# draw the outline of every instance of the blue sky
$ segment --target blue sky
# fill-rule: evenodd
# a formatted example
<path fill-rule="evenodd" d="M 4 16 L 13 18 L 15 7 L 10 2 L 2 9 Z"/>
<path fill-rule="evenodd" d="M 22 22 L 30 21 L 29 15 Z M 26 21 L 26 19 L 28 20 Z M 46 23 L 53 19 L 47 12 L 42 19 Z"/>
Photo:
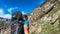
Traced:
<path fill-rule="evenodd" d="M 15 11 L 18 10 L 16 11 L 20 11 L 24 14 L 30 13 L 33 12 L 34 9 L 40 6 L 41 6 L 42 3 L 46 1 L 47 0 L 0 0 L 0 17 L 9 18 L 11 18 L 11 14 Z"/>

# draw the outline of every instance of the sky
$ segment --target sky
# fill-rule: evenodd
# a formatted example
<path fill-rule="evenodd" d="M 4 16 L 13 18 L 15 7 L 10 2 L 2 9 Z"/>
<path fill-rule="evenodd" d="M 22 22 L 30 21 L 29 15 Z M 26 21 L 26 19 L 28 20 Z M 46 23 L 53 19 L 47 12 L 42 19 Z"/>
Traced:
<path fill-rule="evenodd" d="M 16 11 L 20 11 L 24 14 L 30 13 L 34 11 L 34 9 L 40 6 L 42 6 L 40 5 L 46 1 L 47 0 L 0 0 L 0 17 L 9 18 L 10 19 L 11 18 L 11 14 Z"/>

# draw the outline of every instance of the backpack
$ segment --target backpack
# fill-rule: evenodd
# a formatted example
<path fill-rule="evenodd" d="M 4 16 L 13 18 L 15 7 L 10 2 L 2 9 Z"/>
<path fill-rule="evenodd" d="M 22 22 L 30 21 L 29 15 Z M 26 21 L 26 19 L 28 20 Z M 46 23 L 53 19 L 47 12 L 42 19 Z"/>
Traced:
<path fill-rule="evenodd" d="M 12 22 L 11 27 L 11 34 L 24 34 L 23 23 L 22 13 L 20 12 L 14 12 L 12 15 L 12 19 L 11 24 Z"/>
<path fill-rule="evenodd" d="M 18 11 L 16 13 L 15 11 L 12 15 L 12 21 L 17 20 L 18 21 L 22 19 L 22 13 Z"/>

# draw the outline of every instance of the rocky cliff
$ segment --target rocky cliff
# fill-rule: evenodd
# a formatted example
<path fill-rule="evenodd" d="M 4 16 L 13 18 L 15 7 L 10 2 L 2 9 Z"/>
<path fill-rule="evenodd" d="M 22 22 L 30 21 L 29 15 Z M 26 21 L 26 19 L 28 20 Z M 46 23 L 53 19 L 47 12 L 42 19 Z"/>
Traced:
<path fill-rule="evenodd" d="M 27 17 L 29 17 L 29 21 L 30 25 L 29 24 L 30 29 L 30 31 L 29 29 L 30 34 L 60 34 L 60 31 L 59 26 L 58 28 L 60 21 L 59 23 L 60 10 L 60 6 L 59 2 L 55 0 L 50 0 L 52 1 L 48 1 L 42 5 L 42 6 L 35 9 L 33 13 L 32 13 Z M 52 3 L 51 4 L 51 2 L 52 2 Z"/>

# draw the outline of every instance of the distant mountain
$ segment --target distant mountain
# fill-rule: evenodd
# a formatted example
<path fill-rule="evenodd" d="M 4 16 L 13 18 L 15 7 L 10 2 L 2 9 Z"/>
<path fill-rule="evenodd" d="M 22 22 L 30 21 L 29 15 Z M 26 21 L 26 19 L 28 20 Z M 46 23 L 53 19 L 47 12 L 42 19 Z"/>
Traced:
<path fill-rule="evenodd" d="M 2 17 L 0 17 L 0 19 L 5 19 Z"/>
<path fill-rule="evenodd" d="M 0 21 L 11 21 L 11 19 L 0 17 Z"/>

